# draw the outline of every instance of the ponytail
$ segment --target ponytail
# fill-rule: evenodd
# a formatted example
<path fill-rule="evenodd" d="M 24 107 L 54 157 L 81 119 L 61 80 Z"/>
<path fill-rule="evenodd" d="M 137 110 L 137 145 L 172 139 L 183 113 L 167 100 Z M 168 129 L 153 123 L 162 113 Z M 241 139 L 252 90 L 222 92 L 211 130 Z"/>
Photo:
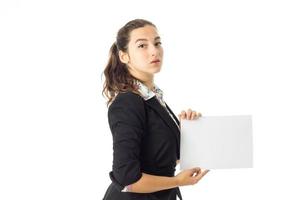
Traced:
<path fill-rule="evenodd" d="M 105 95 L 108 99 L 107 104 L 108 106 L 113 100 L 116 95 L 120 92 L 133 91 L 136 89 L 134 85 L 134 79 L 135 79 L 129 72 L 126 64 L 122 63 L 119 57 L 118 53 L 119 51 L 116 43 L 117 42 L 113 43 L 110 49 L 110 53 L 108 62 L 104 71 L 105 80 L 103 90 L 101 95 Z"/>

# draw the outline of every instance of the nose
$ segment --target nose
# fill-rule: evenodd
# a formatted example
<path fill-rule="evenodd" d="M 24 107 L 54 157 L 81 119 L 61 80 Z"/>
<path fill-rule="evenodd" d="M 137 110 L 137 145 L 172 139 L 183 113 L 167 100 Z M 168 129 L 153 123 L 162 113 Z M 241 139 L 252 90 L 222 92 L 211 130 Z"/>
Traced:
<path fill-rule="evenodd" d="M 156 56 L 157 56 L 159 52 L 158 48 L 154 45 L 151 45 L 151 48 L 149 48 L 151 56 L 155 57 Z"/>

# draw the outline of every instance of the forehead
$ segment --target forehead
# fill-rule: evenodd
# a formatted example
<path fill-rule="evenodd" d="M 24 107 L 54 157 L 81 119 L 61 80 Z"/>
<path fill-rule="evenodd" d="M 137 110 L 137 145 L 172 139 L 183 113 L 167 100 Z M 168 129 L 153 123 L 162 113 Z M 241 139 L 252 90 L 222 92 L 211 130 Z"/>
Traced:
<path fill-rule="evenodd" d="M 152 26 L 148 25 L 146 25 L 146 26 L 132 30 L 130 34 L 130 42 L 136 43 L 135 42 L 136 40 L 141 39 L 153 40 L 157 37 L 159 36 L 159 35 L 156 28 Z"/>

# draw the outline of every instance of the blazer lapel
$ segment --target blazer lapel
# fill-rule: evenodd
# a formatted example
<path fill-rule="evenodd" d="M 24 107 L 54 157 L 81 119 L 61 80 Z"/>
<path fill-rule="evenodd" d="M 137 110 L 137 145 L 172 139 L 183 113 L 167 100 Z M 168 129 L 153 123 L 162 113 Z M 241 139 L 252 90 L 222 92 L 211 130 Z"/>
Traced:
<path fill-rule="evenodd" d="M 180 127 L 180 122 L 176 116 L 172 111 L 167 104 L 166 102 L 166 106 L 167 108 L 170 112 L 176 121 L 178 126 Z"/>
<path fill-rule="evenodd" d="M 172 132 L 176 138 L 177 144 L 179 149 L 180 142 L 179 144 L 180 138 L 180 132 L 178 127 L 170 116 L 169 114 L 163 107 L 155 97 L 154 97 L 144 102 L 148 105 L 159 114 L 159 115 L 163 120 L 169 127 L 172 131 Z M 175 119 L 177 123 L 178 124 L 180 123 L 174 114 L 167 105 L 167 108 L 171 113 Z"/>

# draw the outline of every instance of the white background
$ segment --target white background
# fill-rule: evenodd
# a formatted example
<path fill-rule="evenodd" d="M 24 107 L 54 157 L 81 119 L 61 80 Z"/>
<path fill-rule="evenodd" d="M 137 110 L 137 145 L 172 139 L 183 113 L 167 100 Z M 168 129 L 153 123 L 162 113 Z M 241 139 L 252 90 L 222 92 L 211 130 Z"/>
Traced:
<path fill-rule="evenodd" d="M 108 58 L 108 51 L 115 38 L 117 30 L 129 20 L 137 18 L 146 18 L 158 26 L 165 52 L 163 68 L 154 80 L 165 93 L 165 100 L 177 115 L 183 109 L 191 108 L 207 115 L 251 114 L 253 118 L 254 150 L 254 169 L 211 170 L 197 185 L 181 188 L 184 199 L 276 199 L 299 199 L 299 152 L 299 123 L 300 99 L 299 95 L 300 39 L 300 8 L 296 1 L 286 0 L 212 1 L 147 1 L 53 0 L 49 1 L 1 0 L 0 7 L 0 194 L 0 200 L 22 199 L 41 200 L 98 200 L 102 198 L 110 180 L 108 174 L 111 169 L 112 155 L 112 140 L 107 120 L 107 110 L 104 99 L 101 95 L 102 86 L 101 75 Z"/>

